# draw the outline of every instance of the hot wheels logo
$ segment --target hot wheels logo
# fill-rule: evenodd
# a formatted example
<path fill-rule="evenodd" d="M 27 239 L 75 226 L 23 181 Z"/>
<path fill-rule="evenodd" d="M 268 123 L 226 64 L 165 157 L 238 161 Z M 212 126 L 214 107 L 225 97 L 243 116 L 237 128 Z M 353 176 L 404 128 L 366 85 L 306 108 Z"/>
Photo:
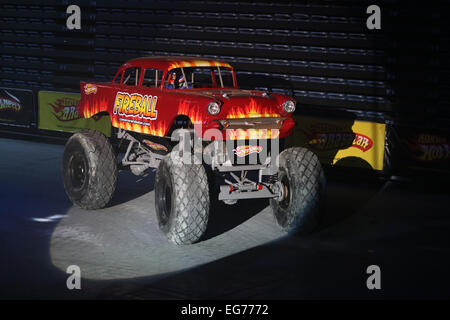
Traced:
<path fill-rule="evenodd" d="M 156 106 L 158 98 L 157 96 L 145 95 L 143 96 L 137 93 L 130 94 L 125 92 L 118 92 L 115 99 L 113 113 L 121 116 L 130 117 L 137 117 L 141 119 L 153 120 L 157 119 L 157 113 Z"/>
<path fill-rule="evenodd" d="M 439 161 L 446 160 L 450 159 L 450 144 L 447 139 L 447 138 L 440 136 L 429 134 L 420 134 L 417 138 L 415 143 L 407 142 L 411 149 L 413 156 L 416 160 L 423 161 Z"/>
<path fill-rule="evenodd" d="M 84 87 L 84 91 L 86 95 L 88 95 L 92 93 L 92 94 L 96 94 L 97 92 L 97 86 L 93 84 L 86 84 Z"/>
<path fill-rule="evenodd" d="M 5 98 L 1 97 L 0 100 L 0 111 L 8 110 L 16 112 L 20 112 L 22 108 L 22 106 L 18 103 L 12 100 Z"/>
<path fill-rule="evenodd" d="M 164 145 L 163 145 L 156 143 L 153 142 L 146 139 L 144 139 L 143 142 L 145 144 L 149 147 L 155 150 L 169 151 L 168 150 Z"/>
<path fill-rule="evenodd" d="M 263 149 L 263 147 L 262 146 L 258 146 L 244 145 L 245 146 L 240 146 L 234 149 L 233 148 L 234 154 L 235 154 L 239 157 L 244 157 L 252 153 L 260 153 Z"/>
<path fill-rule="evenodd" d="M 430 145 L 419 145 L 418 147 L 420 148 L 421 152 L 417 157 L 416 155 L 416 159 L 422 161 L 435 161 L 446 160 L 450 159 L 450 144 L 432 144 Z"/>
<path fill-rule="evenodd" d="M 19 99 L 18 98 L 14 96 L 6 90 L 2 90 L 7 97 L 0 97 L 0 111 L 10 111 L 19 112 L 22 110 L 22 106 Z"/>

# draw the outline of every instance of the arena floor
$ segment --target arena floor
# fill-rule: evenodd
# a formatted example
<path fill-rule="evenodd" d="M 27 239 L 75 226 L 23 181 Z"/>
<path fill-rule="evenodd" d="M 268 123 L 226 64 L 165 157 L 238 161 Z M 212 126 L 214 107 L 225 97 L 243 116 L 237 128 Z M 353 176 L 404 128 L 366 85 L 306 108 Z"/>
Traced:
<path fill-rule="evenodd" d="M 277 228 L 267 201 L 257 200 L 244 201 L 232 206 L 220 205 L 212 210 L 206 238 L 198 244 L 178 247 L 168 242 L 158 229 L 154 210 L 153 173 L 141 179 L 125 171 L 119 174 L 118 188 L 110 207 L 96 211 L 86 211 L 72 206 L 65 194 L 61 177 L 61 159 L 64 145 L 0 137 L 0 273 L 0 298 L 77 299 L 113 298 L 166 299 L 283 299 L 450 298 L 450 237 L 449 188 L 430 182 L 359 178 L 333 175 L 328 176 L 327 211 L 318 230 L 307 236 L 284 236 Z M 368 265 L 378 265 L 381 271 L 381 290 L 369 290 L 366 285 Z M 67 290 L 67 268 L 72 264 L 81 268 L 81 290 Z"/>

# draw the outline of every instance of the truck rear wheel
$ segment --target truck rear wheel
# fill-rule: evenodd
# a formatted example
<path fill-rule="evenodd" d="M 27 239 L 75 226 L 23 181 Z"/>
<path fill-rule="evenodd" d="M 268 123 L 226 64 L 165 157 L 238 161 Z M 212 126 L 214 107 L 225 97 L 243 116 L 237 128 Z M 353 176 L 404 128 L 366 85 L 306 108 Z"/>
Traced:
<path fill-rule="evenodd" d="M 69 139 L 65 146 L 63 157 L 63 179 L 65 190 L 72 203 L 84 209 L 97 209 L 105 207 L 110 201 L 115 190 L 117 182 L 117 168 L 116 157 L 112 147 L 108 139 L 100 132 L 93 130 L 85 130 L 76 133 Z"/>
<path fill-rule="evenodd" d="M 316 155 L 312 152 L 304 148 L 297 147 L 284 150 L 280 155 L 279 162 L 278 184 L 282 190 L 282 197 L 279 199 L 271 199 L 270 204 L 274 214 L 277 223 L 286 233 L 307 233 L 313 231 L 319 223 L 321 213 L 325 194 L 325 176 L 321 165 Z"/>
<path fill-rule="evenodd" d="M 179 158 L 172 153 L 166 156 L 160 163 L 156 174 L 155 183 L 155 200 L 157 217 L 160 229 L 167 237 L 172 242 L 179 245 L 191 244 L 197 242 L 205 233 L 208 221 L 210 202 L 208 181 L 206 172 L 204 166 L 199 164 L 183 164 L 180 158 Z"/>

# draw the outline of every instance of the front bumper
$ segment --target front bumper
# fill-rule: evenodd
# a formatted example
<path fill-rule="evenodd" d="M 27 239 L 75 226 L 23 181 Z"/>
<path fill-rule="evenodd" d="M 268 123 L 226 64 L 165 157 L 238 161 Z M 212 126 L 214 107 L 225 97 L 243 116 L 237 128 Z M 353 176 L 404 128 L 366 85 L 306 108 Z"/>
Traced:
<path fill-rule="evenodd" d="M 202 136 L 204 140 L 239 140 L 262 139 L 275 139 L 284 138 L 288 136 L 292 133 L 295 123 L 293 119 L 289 117 L 259 117 L 257 118 L 244 118 L 224 119 L 212 120 L 208 122 L 201 127 L 201 132 L 196 127 L 196 132 L 197 136 Z"/>

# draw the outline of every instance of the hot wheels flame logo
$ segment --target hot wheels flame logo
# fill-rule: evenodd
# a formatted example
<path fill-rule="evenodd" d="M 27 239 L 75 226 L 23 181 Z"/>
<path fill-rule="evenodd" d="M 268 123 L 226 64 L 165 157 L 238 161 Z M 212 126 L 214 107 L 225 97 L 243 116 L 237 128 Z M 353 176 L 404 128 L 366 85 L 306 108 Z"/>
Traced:
<path fill-rule="evenodd" d="M 143 143 L 154 150 L 158 150 L 166 151 L 167 153 L 168 149 L 165 146 L 157 143 L 155 143 L 144 138 Z"/>
<path fill-rule="evenodd" d="M 84 87 L 84 91 L 86 95 L 88 95 L 92 93 L 92 94 L 96 94 L 97 92 L 97 86 L 93 84 L 86 84 Z"/>
<path fill-rule="evenodd" d="M 5 96 L 0 98 L 0 111 L 5 111 L 9 110 L 10 111 L 19 112 L 22 110 L 22 106 L 20 100 L 16 97 L 14 96 L 6 90 L 2 90 L 5 95 Z M 4 97 L 7 96 L 9 97 Z"/>
<path fill-rule="evenodd" d="M 8 110 L 16 112 L 20 112 L 22 108 L 21 104 L 18 102 L 7 98 L 1 97 L 0 98 L 0 111 L 4 111 Z"/>
<path fill-rule="evenodd" d="M 156 96 L 146 95 L 142 96 L 141 94 L 135 93 L 131 94 L 124 92 L 118 92 L 115 99 L 113 111 L 114 114 L 118 114 L 125 117 L 131 117 L 149 120 L 153 120 L 157 119 L 157 112 L 156 108 L 158 97 Z"/>
<path fill-rule="evenodd" d="M 415 156 L 416 159 L 422 161 L 437 161 L 446 160 L 450 159 L 450 144 L 446 143 L 448 144 L 441 144 L 421 145 L 417 146 L 420 148 L 421 152 L 419 155 Z"/>
<path fill-rule="evenodd" d="M 50 103 L 51 108 L 52 106 L 54 116 L 60 121 L 66 122 L 67 121 L 72 121 L 77 120 L 82 118 L 78 113 L 77 107 L 76 107 L 78 100 L 76 99 L 70 98 L 64 97 L 66 98 L 61 98 L 56 100 L 54 104 Z"/>
<path fill-rule="evenodd" d="M 263 147 L 262 146 L 258 146 L 244 145 L 245 146 L 240 146 L 234 149 L 233 150 L 234 154 L 235 154 L 239 157 L 244 157 L 250 154 L 255 153 L 260 153 L 263 149 Z"/>
<path fill-rule="evenodd" d="M 420 134 L 417 138 L 415 143 L 405 141 L 411 149 L 413 157 L 417 160 L 422 161 L 439 161 L 446 160 L 450 159 L 450 144 L 446 137 L 436 135 L 428 134 Z"/>

